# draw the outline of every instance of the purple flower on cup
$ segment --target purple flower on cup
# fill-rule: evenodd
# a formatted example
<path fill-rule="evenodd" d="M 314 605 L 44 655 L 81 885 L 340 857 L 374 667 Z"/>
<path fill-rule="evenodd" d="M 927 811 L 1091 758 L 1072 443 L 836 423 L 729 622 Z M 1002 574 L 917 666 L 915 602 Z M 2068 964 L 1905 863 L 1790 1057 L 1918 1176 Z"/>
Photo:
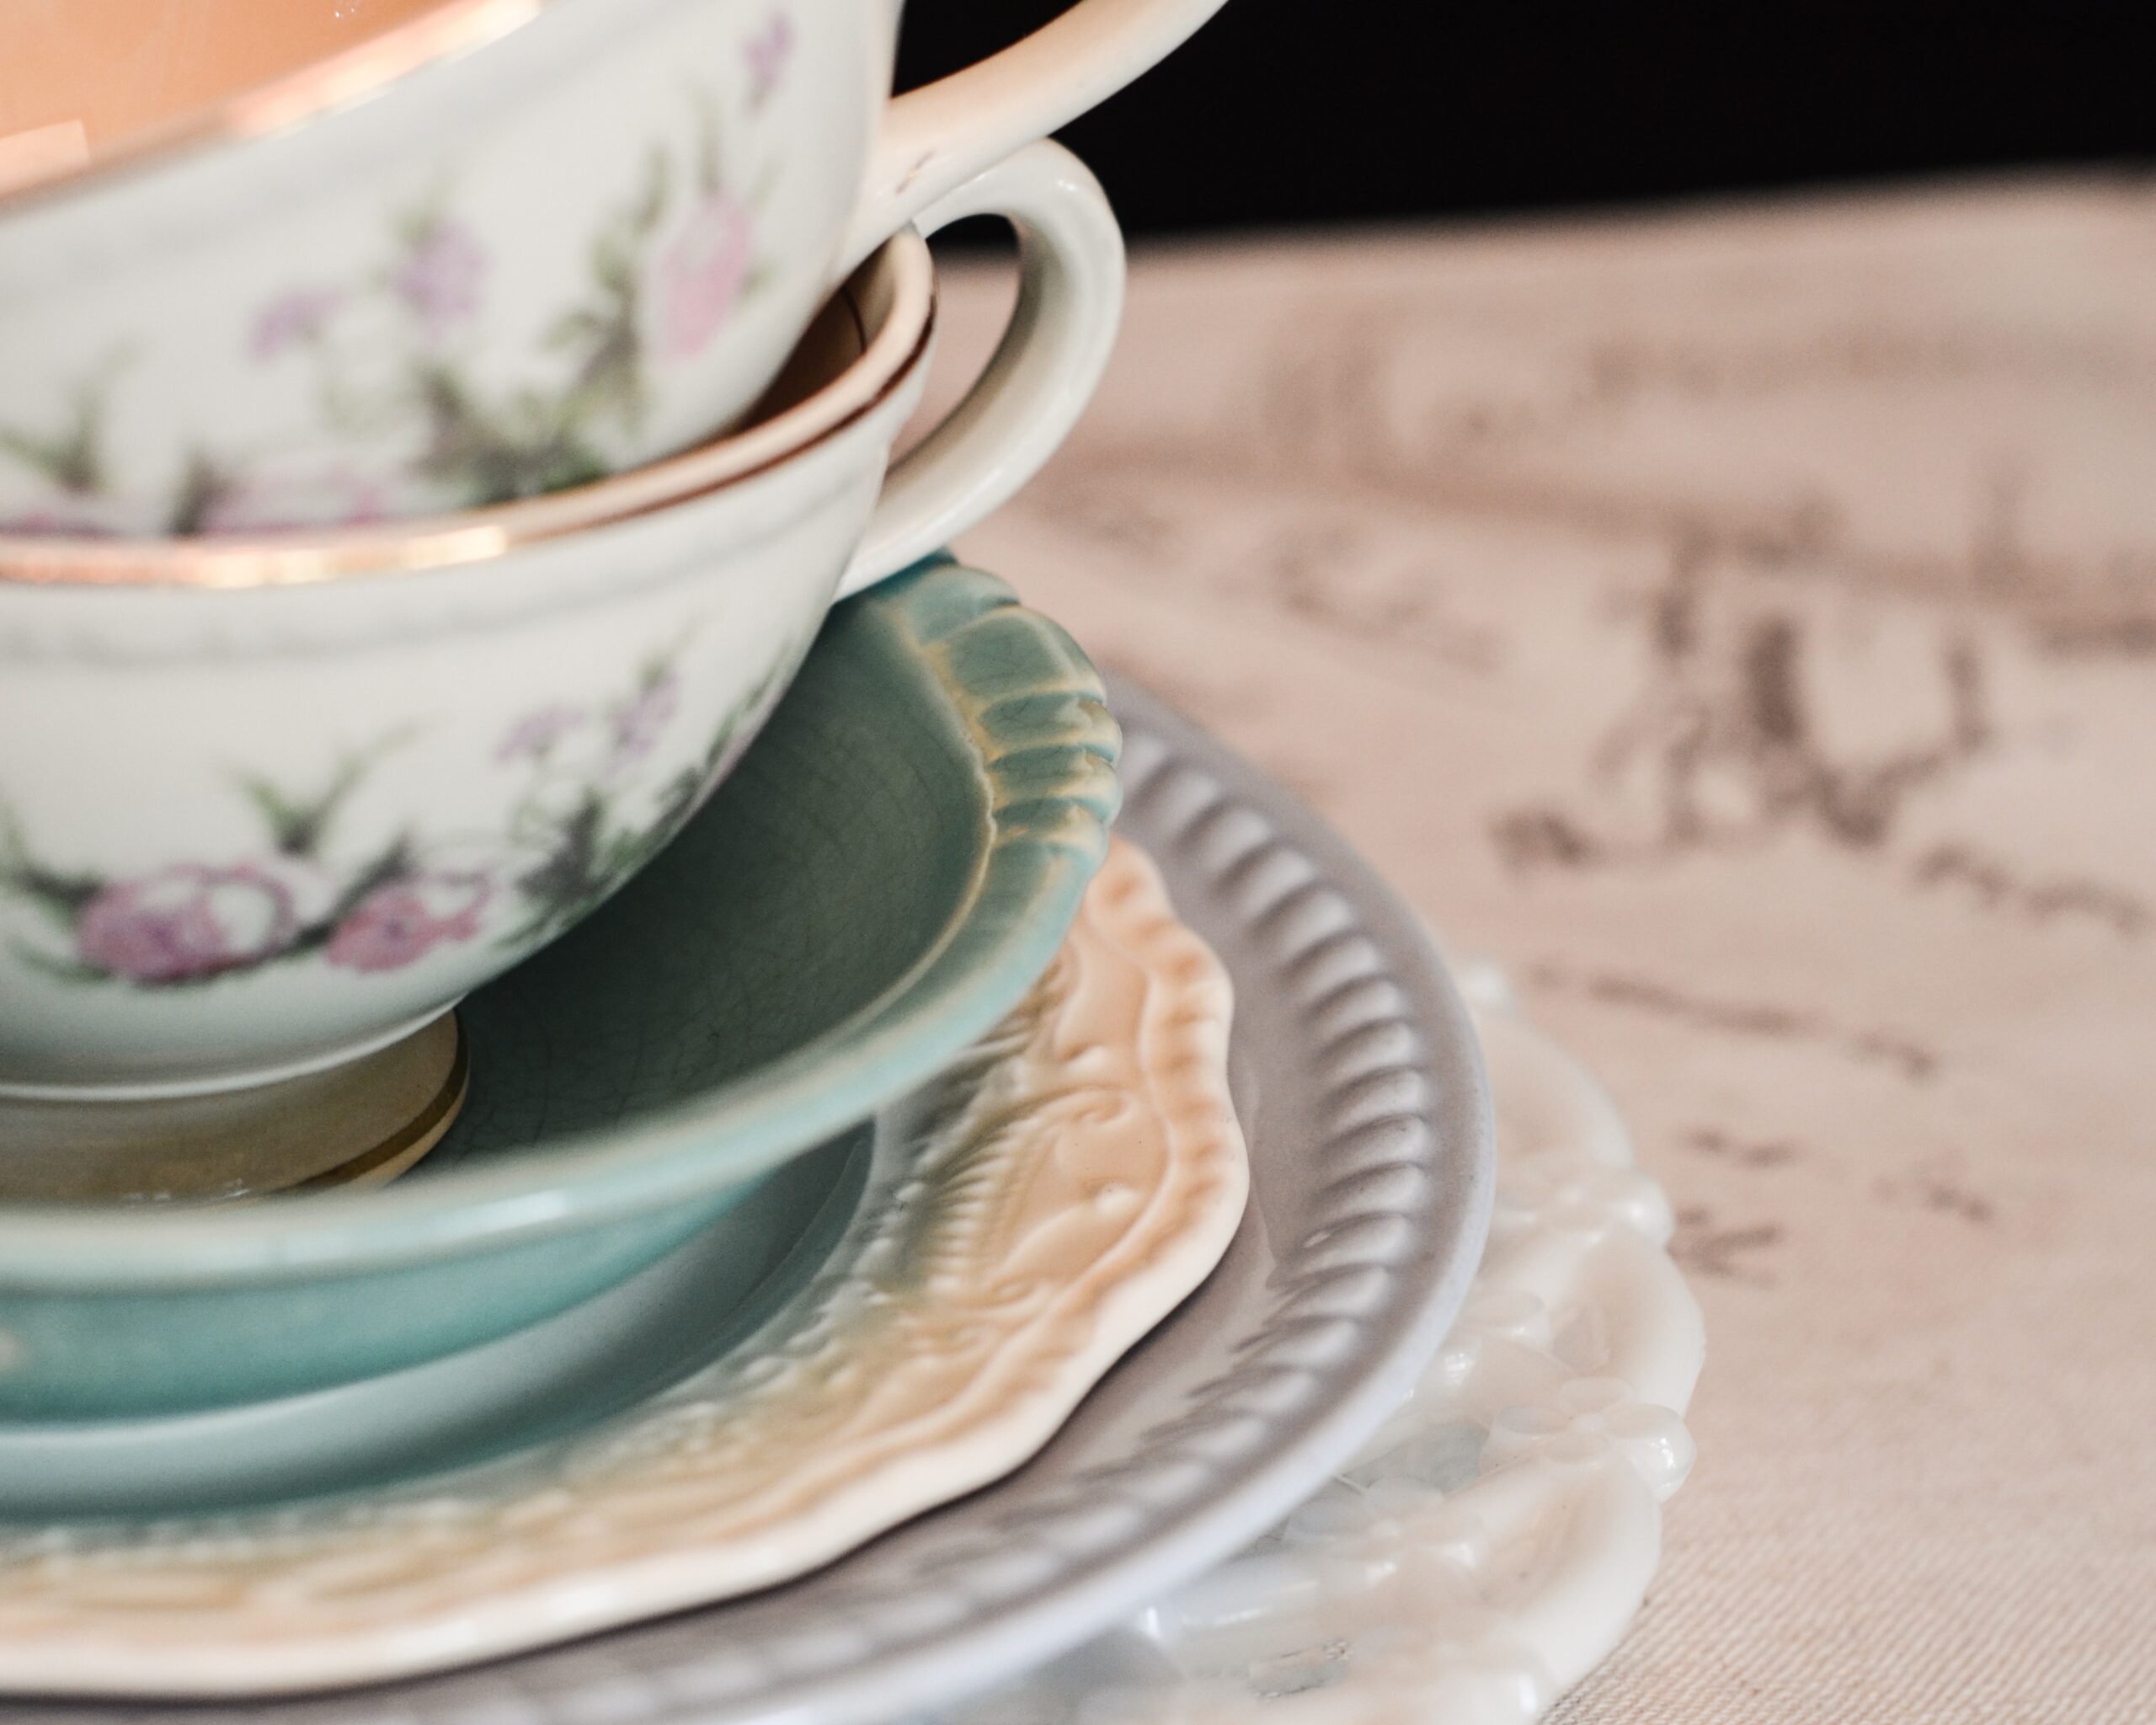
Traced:
<path fill-rule="evenodd" d="M 478 873 L 435 873 L 410 876 L 388 882 L 368 892 L 343 918 L 331 935 L 324 953 L 329 964 L 360 972 L 376 972 L 401 969 L 419 959 L 439 944 L 471 939 L 479 932 L 480 915 L 492 892 L 490 883 Z"/>
<path fill-rule="evenodd" d="M 701 353 L 728 321 L 749 276 L 753 244 L 752 221 L 748 209 L 730 193 L 718 191 L 705 195 L 666 250 L 659 269 L 664 344 L 670 355 L 682 359 Z"/>
<path fill-rule="evenodd" d="M 774 13 L 763 29 L 746 43 L 744 52 L 751 75 L 750 100 L 760 105 L 779 83 L 793 45 L 793 30 L 789 19 L 782 13 Z"/>
<path fill-rule="evenodd" d="M 293 345 L 318 339 L 344 299 L 340 291 L 334 288 L 317 286 L 290 289 L 264 305 L 257 314 L 250 336 L 249 351 L 257 362 L 270 360 Z"/>
<path fill-rule="evenodd" d="M 496 751 L 496 761 L 508 763 L 520 760 L 542 760 L 550 754 L 563 736 L 583 723 L 584 716 L 579 708 L 561 702 L 533 710 L 515 721 Z"/>
<path fill-rule="evenodd" d="M 389 515 L 388 496 L 381 481 L 340 464 L 312 473 L 259 473 L 232 479 L 216 487 L 202 510 L 195 531 L 210 535 L 277 532 L 319 526 L 356 526 L 382 521 Z"/>
<path fill-rule="evenodd" d="M 414 238 L 404 257 L 391 277 L 391 288 L 419 318 L 430 336 L 437 338 L 477 311 L 488 260 L 483 247 L 468 228 L 453 221 L 440 220 L 431 222 Z"/>
<path fill-rule="evenodd" d="M 265 869 L 250 863 L 221 867 L 179 863 L 138 879 L 105 885 L 83 906 L 74 927 L 77 958 L 94 971 L 142 983 L 168 983 L 197 980 L 264 961 L 291 943 L 300 924 L 291 889 Z"/>
<path fill-rule="evenodd" d="M 21 515 L 0 519 L 0 533 L 40 537 L 67 536 L 80 537 L 116 537 L 116 529 L 93 516 L 86 507 L 62 502 L 35 507 Z"/>
<path fill-rule="evenodd" d="M 670 666 L 648 676 L 632 698 L 612 714 L 612 766 L 616 770 L 648 755 L 677 710 L 679 702 L 678 681 Z"/>

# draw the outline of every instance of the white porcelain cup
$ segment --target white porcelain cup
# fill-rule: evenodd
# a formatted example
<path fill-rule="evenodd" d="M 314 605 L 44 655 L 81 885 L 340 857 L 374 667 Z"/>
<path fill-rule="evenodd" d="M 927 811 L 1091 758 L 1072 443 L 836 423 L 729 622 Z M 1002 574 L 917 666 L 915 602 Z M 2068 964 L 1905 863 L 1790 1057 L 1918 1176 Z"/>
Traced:
<path fill-rule="evenodd" d="M 0 1097 L 109 1101 L 241 1087 L 344 1062 L 406 1035 L 578 921 L 660 848 L 725 774 L 788 683 L 834 596 L 907 564 L 1006 499 L 1056 446 L 1091 394 L 1112 346 L 1123 282 L 1119 233 L 1091 176 L 1059 147 L 1041 143 L 937 201 L 924 227 L 980 212 L 1007 215 L 1022 233 L 1019 308 L 994 361 L 960 408 L 885 475 L 894 440 L 920 398 L 933 347 L 933 270 L 922 238 L 908 231 L 862 265 L 802 345 L 784 390 L 821 370 L 829 380 L 747 431 L 635 473 L 547 498 L 407 526 L 248 542 L 0 540 Z"/>
<path fill-rule="evenodd" d="M 1198 28 L 1222 0 L 1082 0 L 1036 35 L 943 82 L 887 100 L 897 0 L 387 0 L 392 24 L 298 69 L 104 136 L 67 119 L 88 99 L 21 99 L 12 120 L 0 65 L 0 528 L 56 534 L 227 534 L 409 518 L 574 487 L 692 446 L 734 422 L 766 386 L 832 286 L 928 204 L 1128 83 Z M 52 18 L 56 42 L 97 12 L 211 13 L 209 0 L 0 1 L 0 45 L 10 10 Z M 364 0 L 276 0 L 285 16 L 370 14 Z"/>

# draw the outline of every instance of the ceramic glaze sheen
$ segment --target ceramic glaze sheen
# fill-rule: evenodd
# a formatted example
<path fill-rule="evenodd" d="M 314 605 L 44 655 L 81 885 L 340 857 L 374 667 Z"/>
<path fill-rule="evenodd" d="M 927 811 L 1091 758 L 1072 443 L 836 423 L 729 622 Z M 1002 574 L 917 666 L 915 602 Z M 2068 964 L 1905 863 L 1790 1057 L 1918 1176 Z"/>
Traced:
<path fill-rule="evenodd" d="M 679 451 L 733 423 L 763 391 L 834 284 L 931 202 L 1137 76 L 1211 13 L 1221 0 L 1086 0 L 1032 40 L 885 108 L 896 7 L 825 0 L 445 0 L 285 77 L 173 114 L 184 91 L 118 102 L 164 116 L 145 131 L 116 116 L 109 147 L 65 114 L 16 104 L 28 128 L 0 141 L 0 531 L 72 535 L 219 535 L 428 515 L 561 489 Z"/>
<path fill-rule="evenodd" d="M 1129 732 L 1123 830 L 1158 862 L 1180 915 L 1227 964 L 1238 997 L 1231 1086 L 1250 1149 L 1252 1203 L 1222 1265 L 1076 1412 L 1042 1456 L 1017 1474 L 783 1587 L 473 1671 L 308 1703 L 221 1706 L 234 1725 L 377 1725 L 387 1712 L 422 1725 L 518 1725 L 601 1717 L 616 1725 L 854 1725 L 926 1718 L 963 1696 L 1049 1660 L 1226 1557 L 1284 1517 L 1353 1458 L 1418 1381 L 1452 1324 L 1482 1250 L 1492 1177 L 1488 1097 L 1470 1027 L 1412 912 L 1289 793 L 1126 685 L 1109 692 Z M 1591 1567 L 1527 1603 L 1561 1608 L 1519 1628 L 1567 1659 L 1607 1581 L 1593 1514 L 1569 1519 Z M 1144 1717 L 1117 1696 L 1060 1707 L 1032 1691 L 986 1717 L 1038 1725 Z M 1561 1322 L 1555 1335 L 1615 1341 L 1622 1354 L 1588 1366 L 1636 1373 L 1642 1340 L 1670 1365 L 1684 1357 L 1625 1327 L 1639 1307 L 1607 1306 L 1618 1327 Z M 144 1725 L 151 1712 L 138 1704 L 16 1710 L 70 1725 Z M 1560 1205 L 1561 1261 L 1540 1284 L 1568 1301 L 1574 1255 Z M 1460 1618 L 1417 1612 L 1409 1629 L 1435 1654 Z M 1639 1395 L 1657 1400 L 1689 1382 L 1667 1370 L 1630 1376 Z M 1486 1573 L 1502 1610 L 1518 1600 L 1513 1570 L 1502 1562 Z M 1426 1706 L 1350 1717 L 1449 1722 L 1451 1714 Z M 0 1263 L 38 1247 L 0 1223 Z M 1512 1640 L 1513 1622 L 1477 1610 L 1473 1630 Z M 1117 1673 L 1125 1683 L 1161 1665 L 1143 1650 Z M 1246 1695 L 1225 1717 L 1251 1725 Z M 1317 1710 L 1345 1685 L 1304 1697 Z"/>
<path fill-rule="evenodd" d="M 368 1680 L 488 1657 L 769 1585 L 835 1557 L 919 1511 L 980 1487 L 1039 1450 L 1097 1379 L 1215 1268 L 1237 1227 L 1250 1182 L 1225 1076 L 1230 988 L 1217 961 L 1172 916 L 1150 866 L 1127 847 L 1109 859 L 1058 960 L 1011 1018 L 880 1130 L 868 1194 L 828 1261 L 750 1338 L 620 1415 L 486 1468 L 216 1525 L 168 1514 L 131 1528 L 77 1525 L 0 1541 L 0 1687 L 226 1696 Z M 115 1599 L 146 1592 L 159 1600 L 149 1615 Z"/>
<path fill-rule="evenodd" d="M 917 237 L 894 243 L 880 265 L 888 323 L 834 391 L 851 417 L 763 469 L 589 530 L 544 536 L 462 566 L 231 590 L 0 584 L 0 1093 L 118 1098 L 252 1085 L 351 1058 L 408 1033 L 580 920 L 657 853 L 729 769 L 798 665 L 848 565 L 858 580 L 894 569 L 1007 497 L 1067 430 L 1104 363 L 1120 301 L 1121 255 L 1097 186 L 1063 152 L 1042 145 L 945 202 L 932 219 L 1001 207 L 1027 227 L 1030 316 L 976 403 L 908 457 L 878 510 L 892 443 L 920 397 L 929 356 L 929 264 Z"/>
<path fill-rule="evenodd" d="M 516 1442 L 531 1436 L 497 1393 L 526 1378 L 528 1327 L 616 1284 L 693 1234 L 742 1267 L 742 1233 L 768 1235 L 798 1159 L 931 1079 L 1014 1007 L 1050 963 L 1107 846 L 1119 741 L 1096 673 L 1069 638 L 990 576 L 935 561 L 838 608 L 757 745 L 675 843 L 589 924 L 466 1000 L 460 1011 L 477 1077 L 471 1102 L 437 1151 L 387 1188 L 157 1211 L 103 1205 L 0 1210 L 0 1519 L 24 1509 L 35 1466 L 22 1446 L 68 1458 L 71 1433 L 103 1431 L 99 1465 L 124 1471 L 138 1508 L 193 1456 L 231 1498 L 340 1483 L 456 1443 L 476 1412 Z M 698 1318 L 707 1337 L 728 1305 L 707 1283 Z M 482 1359 L 467 1353 L 444 1385 L 442 1356 L 509 1337 Z M 656 1296 L 627 1289 L 632 1316 Z"/>
<path fill-rule="evenodd" d="M 0 174 L 11 158 L 26 158 L 25 135 L 45 135 L 41 161 L 62 150 L 80 162 L 220 103 L 357 45 L 440 6 L 440 0 L 281 0 L 277 5 L 237 8 L 217 0 L 5 0 L 0 6 L 0 37 L 9 47 L 0 69 Z"/>

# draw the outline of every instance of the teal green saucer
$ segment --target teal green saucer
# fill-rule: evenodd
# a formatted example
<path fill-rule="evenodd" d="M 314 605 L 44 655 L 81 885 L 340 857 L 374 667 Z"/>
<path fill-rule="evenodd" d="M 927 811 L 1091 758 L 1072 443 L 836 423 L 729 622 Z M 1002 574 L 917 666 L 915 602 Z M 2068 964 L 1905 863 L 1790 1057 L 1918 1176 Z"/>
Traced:
<path fill-rule="evenodd" d="M 506 1335 L 412 1366 L 310 1391 L 196 1410 L 82 1421 L 0 1422 L 0 1522 L 195 1515 L 361 1490 L 451 1471 L 579 1431 L 654 1395 L 726 1354 L 819 1272 L 859 1206 L 875 1132 L 867 1125 L 774 1168 L 700 1233 L 603 1292 Z"/>
<path fill-rule="evenodd" d="M 163 1211 L 58 1206 L 0 1210 L 0 1439 L 11 1429 L 169 1415 L 314 1392 L 478 1347 L 594 1298 L 714 1226 L 781 1167 L 922 1082 L 1015 1005 L 1053 956 L 1105 851 L 1118 739 L 1095 671 L 1066 635 L 987 575 L 939 560 L 838 607 L 765 734 L 670 849 L 586 925 L 459 1008 L 470 1056 L 470 1100 L 448 1136 L 416 1170 L 389 1187 Z"/>

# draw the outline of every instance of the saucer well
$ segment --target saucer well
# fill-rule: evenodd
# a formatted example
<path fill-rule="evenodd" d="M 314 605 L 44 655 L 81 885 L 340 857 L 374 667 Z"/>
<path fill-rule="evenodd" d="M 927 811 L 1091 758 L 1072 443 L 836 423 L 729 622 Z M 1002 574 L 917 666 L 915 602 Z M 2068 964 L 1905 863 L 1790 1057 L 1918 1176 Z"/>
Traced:
<path fill-rule="evenodd" d="M 1234 1553 L 1289 1514 L 1369 1441 L 1428 1370 L 1475 1276 L 1491 1209 L 1494 1155 L 1488 1087 L 1469 1017 L 1415 915 L 1344 842 L 1285 788 L 1138 691 L 1111 686 L 1113 708 L 1127 729 L 1121 830 L 1160 868 L 1178 913 L 1226 964 L 1237 996 L 1229 1072 L 1252 1182 L 1243 1222 L 1219 1268 L 1102 1381 L 1041 1452 L 1011 1477 L 913 1520 L 802 1578 L 720 1604 L 479 1667 L 339 1695 L 216 1706 L 227 1725 L 558 1725 L 574 1720 L 630 1725 L 866 1725 L 919 1716 L 1060 1654 Z M 80 1701 L 11 1705 L 9 1725 L 153 1725 L 171 1710 L 143 1701 L 97 1706 Z"/>
<path fill-rule="evenodd" d="M 277 1505 L 450 1471 L 584 1429 L 662 1390 L 724 1353 L 820 1265 L 859 1204 L 873 1132 L 865 1125 L 776 1168 L 691 1239 L 616 1285 L 553 1316 L 439 1359 L 309 1392 L 204 1409 L 89 1421 L 0 1423 L 0 1523 L 195 1516 Z"/>
<path fill-rule="evenodd" d="M 835 610 L 787 697 L 721 790 L 651 868 L 579 929 L 458 1008 L 470 1052 L 470 1094 L 451 1130 L 409 1175 L 375 1190 L 318 1193 L 208 1208 L 0 1207 L 0 1425 L 159 1416 L 296 1395 L 415 1365 L 506 1335 L 609 1289 L 715 1224 L 763 1175 L 921 1084 L 1014 1007 L 1052 957 L 1105 850 L 1118 740 L 1092 666 L 1055 624 L 1017 605 L 1002 583 L 944 560 L 892 581 Z"/>
<path fill-rule="evenodd" d="M 1058 958 L 1014 1014 L 927 1089 L 879 1120 L 864 1194 L 830 1256 L 739 1345 L 627 1411 L 538 1450 L 419 1485 L 250 1515 L 42 1527 L 0 1537 L 0 1685 L 47 1693 L 235 1694 L 343 1685 L 465 1663 L 771 1585 L 1005 1473 L 1048 1440 L 1100 1375 L 1213 1270 L 1238 1227 L 1249 1185 L 1244 1146 L 1227 1087 L 1230 985 L 1218 959 L 1172 914 L 1156 871 L 1128 845 L 1113 852 Z M 574 1402 L 583 1386 L 573 1378 L 552 1392 Z"/>

